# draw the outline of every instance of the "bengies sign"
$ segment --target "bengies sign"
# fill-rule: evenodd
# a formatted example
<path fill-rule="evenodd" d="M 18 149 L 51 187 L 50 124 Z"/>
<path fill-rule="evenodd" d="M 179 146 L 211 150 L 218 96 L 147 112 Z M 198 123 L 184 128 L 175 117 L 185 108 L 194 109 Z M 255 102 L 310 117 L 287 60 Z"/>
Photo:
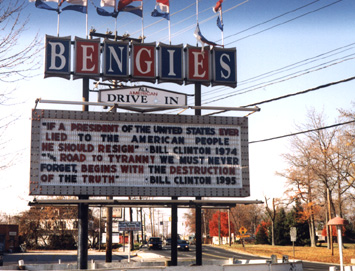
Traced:
<path fill-rule="evenodd" d="M 116 113 L 46 110 L 32 110 L 32 133 L 30 195 L 36 195 L 143 196 L 171 196 L 244 197 L 249 196 L 248 128 L 248 118 L 179 115 Z"/>
<path fill-rule="evenodd" d="M 139 86 L 137 87 L 127 87 L 115 89 L 100 90 L 98 98 L 99 102 L 118 104 L 122 106 L 127 105 L 131 105 L 130 109 L 135 111 L 142 112 L 147 112 L 170 109 L 163 106 L 187 106 L 187 95 L 176 92 L 145 86 Z M 148 107 L 148 105 L 155 106 L 153 107 Z"/>
<path fill-rule="evenodd" d="M 209 47 L 202 48 L 187 45 L 184 49 L 182 45 L 172 45 L 149 43 L 132 43 L 124 42 L 104 41 L 101 54 L 101 45 L 99 39 L 83 39 L 75 37 L 74 64 L 74 68 L 73 75 L 74 79 L 83 77 L 111 79 L 123 81 L 143 81 L 155 83 L 156 81 L 161 82 L 171 82 L 179 84 L 201 83 L 207 86 L 211 85 L 224 85 L 232 87 L 236 87 L 236 49 L 213 48 L 211 52 Z M 46 40 L 45 63 L 45 77 L 55 76 L 69 79 L 71 74 L 71 41 L 70 37 L 56 37 L 47 35 Z"/>

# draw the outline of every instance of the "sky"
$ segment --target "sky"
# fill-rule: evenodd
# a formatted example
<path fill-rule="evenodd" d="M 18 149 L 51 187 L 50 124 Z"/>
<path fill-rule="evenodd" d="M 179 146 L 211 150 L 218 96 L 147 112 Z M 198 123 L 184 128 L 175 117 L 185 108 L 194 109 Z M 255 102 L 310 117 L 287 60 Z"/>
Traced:
<path fill-rule="evenodd" d="M 304 0 L 224 0 L 223 5 L 224 39 L 225 48 L 237 48 L 237 88 L 219 86 L 213 87 L 202 86 L 202 105 L 211 106 L 243 106 L 317 87 L 326 84 L 343 80 L 354 76 L 355 40 L 354 36 L 355 24 L 355 0 L 324 0 L 320 1 Z M 4 153 L 16 154 L 13 165 L 5 170 L 0 171 L 0 204 L 2 213 L 13 214 L 26 210 L 32 197 L 28 196 L 29 183 L 31 130 L 30 115 L 37 99 L 81 101 L 82 80 L 69 80 L 58 78 L 44 78 L 42 67 L 32 78 L 11 85 L 0 83 L 1 89 L 16 88 L 11 101 L 0 107 L 1 115 L 20 116 L 5 132 L 2 137 L 6 142 Z M 259 105 L 260 111 L 249 116 L 249 142 L 266 139 L 297 132 L 297 127 L 307 123 L 307 115 L 310 110 L 323 113 L 326 117 L 326 123 L 330 125 L 338 122 L 339 109 L 352 110 L 354 98 L 355 81 L 345 82 L 304 94 Z M 285 179 L 275 173 L 284 171 L 287 167 L 281 155 L 290 152 L 290 138 L 251 143 L 249 147 L 250 182 L 251 192 L 250 200 L 283 197 L 285 189 Z M 208 39 L 217 43 L 222 43 L 220 30 L 216 26 L 216 14 L 211 11 L 217 0 L 200 0 L 198 7 L 199 12 L 197 19 L 195 0 L 170 0 L 171 26 L 171 44 L 197 45 L 193 34 L 198 20 L 202 34 Z M 55 12 L 36 8 L 33 3 L 29 3 L 23 13 L 23 21 L 28 15 L 27 30 L 21 37 L 20 47 L 29 42 L 37 33 L 44 42 L 45 35 L 56 36 L 58 18 Z M 168 24 L 166 20 L 149 16 L 155 5 L 155 0 L 143 0 L 144 8 L 144 28 L 145 42 L 159 42 L 168 43 Z M 68 36 L 86 38 L 86 18 L 84 14 L 66 10 L 60 15 L 59 32 L 61 37 Z M 97 15 L 94 5 L 99 6 L 99 0 L 89 0 L 88 29 L 94 28 L 98 33 L 115 30 L 115 19 Z M 129 13 L 120 13 L 117 20 L 118 35 L 129 34 L 137 39 L 142 33 L 142 19 Z M 194 91 L 192 84 L 187 86 L 168 83 L 152 84 L 142 82 L 142 84 L 193 95 Z M 81 110 L 81 106 L 70 106 L 39 104 L 38 109 L 56 109 Z M 245 116 L 245 112 L 233 112 L 222 113 L 217 116 Z M 90 93 L 90 101 L 97 101 L 97 93 Z M 184 114 L 194 115 L 193 110 L 187 110 Z M 193 105 L 194 101 L 192 96 L 188 102 Z M 95 107 L 90 110 L 103 110 Z M 56 3 L 47 3 L 54 7 Z M 201 114 L 211 113 L 205 110 Z M 175 110 L 169 114 L 177 114 Z M 43 60 L 44 48 L 41 56 Z"/>

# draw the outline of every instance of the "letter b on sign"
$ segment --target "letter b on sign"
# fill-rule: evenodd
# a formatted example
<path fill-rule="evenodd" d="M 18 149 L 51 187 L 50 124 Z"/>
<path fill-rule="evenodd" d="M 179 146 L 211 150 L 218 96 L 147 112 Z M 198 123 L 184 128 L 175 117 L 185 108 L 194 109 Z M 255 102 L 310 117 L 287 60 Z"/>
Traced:
<path fill-rule="evenodd" d="M 46 35 L 45 62 L 45 77 L 49 77 L 53 76 L 58 77 L 62 77 L 70 80 L 70 67 L 71 37 L 64 37 L 62 38 Z"/>

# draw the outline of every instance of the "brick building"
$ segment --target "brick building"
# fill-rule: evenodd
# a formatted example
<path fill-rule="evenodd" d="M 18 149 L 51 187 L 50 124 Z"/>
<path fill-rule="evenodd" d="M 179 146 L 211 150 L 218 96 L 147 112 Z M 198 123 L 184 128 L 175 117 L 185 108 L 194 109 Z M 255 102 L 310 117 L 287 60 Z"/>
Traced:
<path fill-rule="evenodd" d="M 17 250 L 19 246 L 19 226 L 17 225 L 11 225 L 5 224 L 7 225 L 0 225 L 0 251 L 11 252 L 13 252 Z"/>

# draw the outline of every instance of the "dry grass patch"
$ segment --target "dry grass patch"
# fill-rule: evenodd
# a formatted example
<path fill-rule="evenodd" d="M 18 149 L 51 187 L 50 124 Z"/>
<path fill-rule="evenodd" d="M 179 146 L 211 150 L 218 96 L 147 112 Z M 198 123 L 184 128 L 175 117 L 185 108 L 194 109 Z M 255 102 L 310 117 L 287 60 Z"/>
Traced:
<path fill-rule="evenodd" d="M 281 246 L 261 245 L 253 245 L 247 244 L 244 249 L 242 246 L 243 245 L 235 244 L 230 247 L 227 245 L 222 246 L 227 249 L 231 249 L 239 252 L 268 257 L 271 257 L 271 255 L 277 255 L 278 259 L 281 259 L 283 255 L 288 255 L 290 259 L 296 259 L 308 261 L 312 261 L 328 263 L 339 263 L 339 249 L 337 245 L 338 244 L 334 244 L 334 254 L 332 257 L 332 251 L 325 246 L 312 248 L 313 247 L 301 247 L 295 246 L 295 257 L 293 257 L 293 246 Z M 345 244 L 345 248 L 343 250 L 343 256 L 344 264 L 351 264 L 351 259 L 355 259 L 355 244 Z"/>

